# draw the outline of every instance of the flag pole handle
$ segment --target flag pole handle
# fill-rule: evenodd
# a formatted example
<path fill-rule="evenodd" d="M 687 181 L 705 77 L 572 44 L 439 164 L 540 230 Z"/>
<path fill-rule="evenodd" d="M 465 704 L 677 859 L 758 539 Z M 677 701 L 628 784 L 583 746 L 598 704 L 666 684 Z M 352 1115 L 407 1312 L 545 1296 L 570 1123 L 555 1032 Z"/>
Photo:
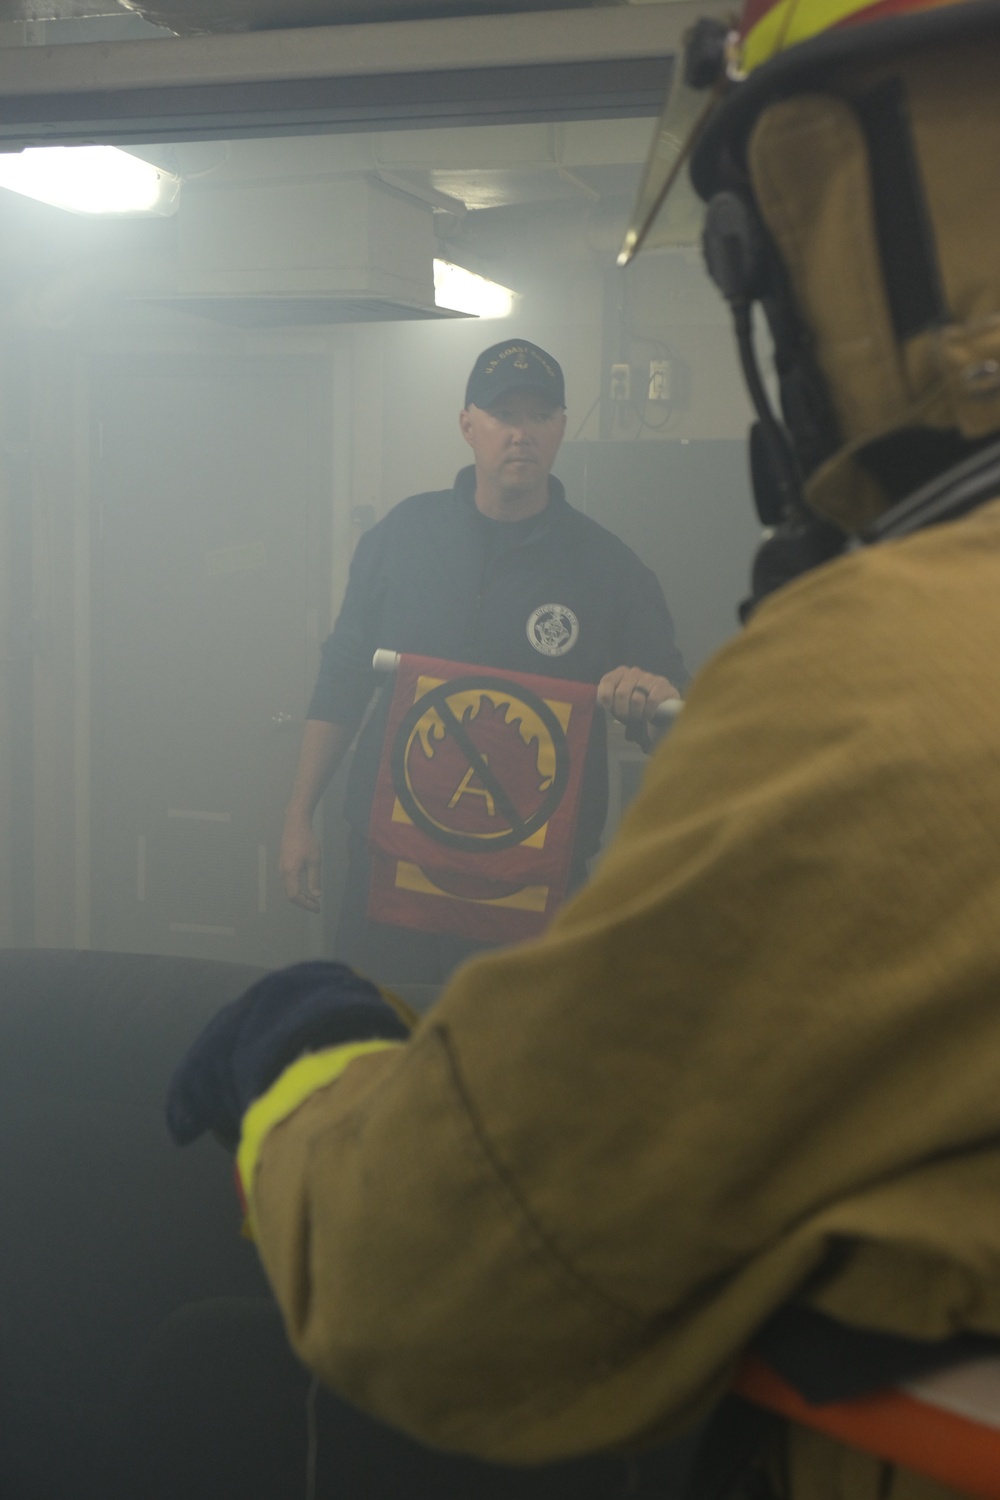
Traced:
<path fill-rule="evenodd" d="M 659 704 L 651 716 L 651 722 L 657 727 L 672 727 L 683 706 L 682 699 L 670 699 Z M 372 660 L 372 668 L 376 673 L 391 674 L 398 670 L 401 659 L 400 653 L 386 648 L 379 648 L 374 653 Z"/>
<path fill-rule="evenodd" d="M 657 727 L 673 727 L 683 707 L 683 700 L 679 698 L 665 700 L 657 706 L 650 717 L 650 722 Z"/>

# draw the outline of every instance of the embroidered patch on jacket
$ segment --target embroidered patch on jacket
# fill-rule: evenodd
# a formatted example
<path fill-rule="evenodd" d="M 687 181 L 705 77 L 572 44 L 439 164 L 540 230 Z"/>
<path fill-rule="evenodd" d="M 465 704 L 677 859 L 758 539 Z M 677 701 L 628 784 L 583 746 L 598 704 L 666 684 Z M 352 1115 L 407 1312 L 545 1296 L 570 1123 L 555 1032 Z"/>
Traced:
<path fill-rule="evenodd" d="M 535 650 L 544 655 L 552 657 L 565 655 L 574 647 L 579 635 L 579 621 L 574 612 L 565 605 L 550 603 L 539 606 L 533 611 L 527 621 L 526 630 L 529 641 Z"/>

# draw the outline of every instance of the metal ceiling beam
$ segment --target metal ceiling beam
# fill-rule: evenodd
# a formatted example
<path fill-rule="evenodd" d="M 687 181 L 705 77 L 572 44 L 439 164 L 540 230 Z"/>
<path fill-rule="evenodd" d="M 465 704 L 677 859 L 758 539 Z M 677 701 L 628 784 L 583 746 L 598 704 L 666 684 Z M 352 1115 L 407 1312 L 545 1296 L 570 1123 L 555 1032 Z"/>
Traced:
<path fill-rule="evenodd" d="M 85 140 L 173 141 L 332 130 L 365 130 L 657 113 L 683 32 L 707 8 L 696 0 L 669 3 L 193 37 L 0 49 L 0 149 Z"/>

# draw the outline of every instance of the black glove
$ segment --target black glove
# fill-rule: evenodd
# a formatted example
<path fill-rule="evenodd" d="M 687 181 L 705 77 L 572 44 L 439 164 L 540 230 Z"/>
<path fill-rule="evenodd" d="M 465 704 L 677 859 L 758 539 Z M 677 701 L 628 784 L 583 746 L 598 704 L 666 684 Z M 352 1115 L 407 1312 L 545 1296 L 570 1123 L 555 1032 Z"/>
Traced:
<path fill-rule="evenodd" d="M 238 1146 L 242 1119 L 250 1105 L 303 1053 L 346 1043 L 373 1039 L 406 1040 L 410 1028 L 375 985 L 342 964 L 314 960 L 274 972 L 253 985 L 242 997 L 222 1009 L 195 1041 L 175 1071 L 168 1092 L 166 1113 L 169 1132 L 177 1145 L 186 1145 L 210 1129 L 231 1150 Z"/>

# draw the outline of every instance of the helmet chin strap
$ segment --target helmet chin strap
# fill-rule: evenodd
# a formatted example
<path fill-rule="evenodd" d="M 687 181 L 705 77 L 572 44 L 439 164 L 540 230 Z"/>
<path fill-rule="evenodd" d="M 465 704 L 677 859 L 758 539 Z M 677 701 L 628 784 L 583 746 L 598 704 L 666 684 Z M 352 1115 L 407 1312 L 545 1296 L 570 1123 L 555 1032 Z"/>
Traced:
<path fill-rule="evenodd" d="M 801 474 L 789 441 L 771 407 L 761 376 L 754 343 L 751 301 L 732 299 L 730 303 L 742 373 L 759 423 L 759 430 L 770 461 L 773 500 L 778 500 L 785 518 L 803 514 Z M 754 488 L 758 512 L 766 523 L 762 498 Z"/>
<path fill-rule="evenodd" d="M 769 532 L 756 554 L 752 570 L 751 596 L 739 606 L 739 615 L 744 624 L 763 597 L 843 550 L 844 534 L 812 512 L 803 502 L 801 468 L 788 435 L 774 412 L 763 383 L 756 352 L 752 313 L 754 303 L 775 291 L 765 232 L 749 200 L 739 192 L 726 191 L 716 194 L 708 205 L 702 245 L 708 271 L 730 306 L 743 376 L 758 420 L 750 432 L 751 477 L 758 516 Z"/>
<path fill-rule="evenodd" d="M 738 192 L 726 191 L 716 194 L 708 205 L 702 244 L 707 269 L 730 307 L 743 376 L 759 423 L 759 440 L 767 455 L 768 482 L 766 498 L 755 493 L 762 522 L 769 524 L 803 514 L 800 470 L 787 435 L 773 411 L 762 380 L 754 342 L 752 308 L 768 288 L 768 259 L 765 233 L 749 201 Z"/>

